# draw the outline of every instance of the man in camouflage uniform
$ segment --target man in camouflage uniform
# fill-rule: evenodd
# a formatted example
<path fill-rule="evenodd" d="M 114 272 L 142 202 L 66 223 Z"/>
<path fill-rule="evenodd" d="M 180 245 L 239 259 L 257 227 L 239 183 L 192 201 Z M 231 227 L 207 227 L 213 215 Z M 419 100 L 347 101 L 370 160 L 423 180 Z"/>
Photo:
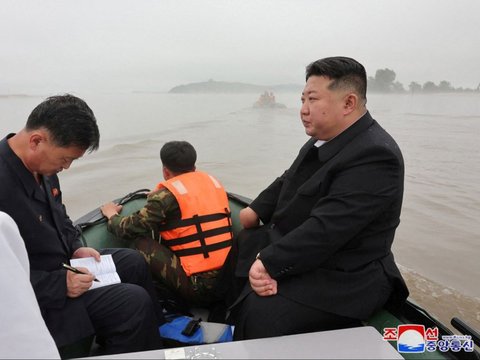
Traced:
<path fill-rule="evenodd" d="M 182 213 L 176 197 L 167 187 L 159 186 L 166 183 L 160 183 L 148 196 L 146 205 L 137 212 L 129 216 L 118 215 L 123 206 L 112 203 L 108 203 L 101 207 L 101 211 L 108 219 L 108 230 L 117 236 L 129 240 L 134 240 L 136 248 L 144 255 L 155 277 L 190 305 L 208 306 L 220 300 L 215 294 L 214 290 L 220 268 L 188 275 L 182 267 L 181 260 L 177 253 L 160 235 L 162 227 L 165 223 L 181 219 Z M 163 172 L 165 180 L 176 179 L 182 179 L 181 175 L 191 172 L 200 173 L 195 171 L 196 152 L 192 145 L 183 141 L 173 141 L 165 144 L 160 153 L 163 166 Z M 229 210 L 227 208 L 228 222 L 231 226 Z M 230 244 L 232 235 L 230 225 L 229 234 Z M 221 186 L 221 190 L 226 198 L 225 190 Z"/>

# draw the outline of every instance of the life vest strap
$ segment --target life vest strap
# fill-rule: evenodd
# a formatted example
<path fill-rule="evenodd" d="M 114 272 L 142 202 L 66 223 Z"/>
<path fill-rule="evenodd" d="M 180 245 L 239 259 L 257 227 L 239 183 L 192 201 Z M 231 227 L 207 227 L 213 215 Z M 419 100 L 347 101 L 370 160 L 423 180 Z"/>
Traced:
<path fill-rule="evenodd" d="M 197 225 L 198 223 L 202 223 L 216 221 L 221 220 L 228 217 L 230 223 L 231 215 L 230 211 L 225 213 L 218 213 L 200 216 L 196 215 L 194 217 L 186 219 L 181 219 L 170 221 L 166 224 L 159 227 L 159 231 L 161 232 L 188 226 Z"/>
<path fill-rule="evenodd" d="M 209 252 L 217 250 L 228 246 L 221 242 L 214 244 L 207 244 L 206 239 L 219 235 L 227 233 L 231 234 L 229 242 L 231 241 L 233 233 L 232 232 L 231 214 L 226 207 L 225 209 L 225 213 L 218 213 L 199 216 L 197 214 L 187 219 L 180 219 L 161 227 L 159 231 L 167 231 L 167 229 L 172 229 L 189 226 L 195 226 L 196 230 L 196 233 L 178 238 L 167 240 L 166 245 L 170 247 L 184 245 L 196 241 L 200 241 L 200 247 L 191 248 L 187 249 L 173 250 L 177 256 L 188 256 L 178 254 L 203 254 L 203 258 L 209 258 Z M 222 220 L 226 219 L 228 225 L 204 231 L 201 225 L 208 222 L 212 222 Z M 219 248 L 211 247 L 218 244 L 224 244 Z"/>
<path fill-rule="evenodd" d="M 196 221 L 195 224 L 198 236 L 198 239 L 201 245 L 201 248 L 203 255 L 204 258 L 209 258 L 209 254 L 206 246 L 205 233 L 204 233 L 200 223 L 199 221 Z M 193 217 L 195 220 L 199 218 L 199 216 L 198 215 L 194 215 Z"/>
<path fill-rule="evenodd" d="M 190 243 L 196 241 L 200 240 L 201 236 L 205 238 L 211 237 L 219 235 L 226 233 L 231 233 L 231 227 L 229 226 L 222 227 L 201 232 L 201 235 L 198 233 L 193 234 L 178 238 L 177 239 L 165 240 L 165 244 L 170 247 L 182 245 Z"/>
<path fill-rule="evenodd" d="M 193 248 L 185 249 L 175 251 L 175 255 L 179 257 L 195 255 L 204 253 L 204 251 L 202 247 L 197 247 Z M 210 252 L 226 248 L 232 246 L 233 241 L 231 240 L 228 240 L 220 242 L 213 244 L 209 245 L 205 245 L 207 252 Z"/>

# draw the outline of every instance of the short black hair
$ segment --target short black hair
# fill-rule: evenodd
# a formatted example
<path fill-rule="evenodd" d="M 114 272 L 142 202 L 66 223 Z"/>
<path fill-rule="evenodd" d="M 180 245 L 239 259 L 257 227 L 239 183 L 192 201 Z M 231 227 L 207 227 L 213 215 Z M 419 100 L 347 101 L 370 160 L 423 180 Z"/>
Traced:
<path fill-rule="evenodd" d="M 333 90 L 341 88 L 352 89 L 364 100 L 366 100 L 367 82 L 367 77 L 365 67 L 353 58 L 338 56 L 320 59 L 309 64 L 306 68 L 306 80 L 312 76 L 324 76 L 333 80 L 329 87 L 329 89 Z"/>
<path fill-rule="evenodd" d="M 57 146 L 62 147 L 76 146 L 83 149 L 93 151 L 98 149 L 100 136 L 95 116 L 93 112 L 84 100 L 69 94 L 48 97 L 34 109 L 29 116 L 25 128 L 28 130 L 34 130 L 44 128 L 48 131 L 52 138 L 52 142 Z"/>
<path fill-rule="evenodd" d="M 197 157 L 196 151 L 192 145 L 186 141 L 170 141 L 163 145 L 160 151 L 160 157 L 163 165 L 171 171 L 178 174 L 189 172 L 195 170 L 195 164 Z"/>

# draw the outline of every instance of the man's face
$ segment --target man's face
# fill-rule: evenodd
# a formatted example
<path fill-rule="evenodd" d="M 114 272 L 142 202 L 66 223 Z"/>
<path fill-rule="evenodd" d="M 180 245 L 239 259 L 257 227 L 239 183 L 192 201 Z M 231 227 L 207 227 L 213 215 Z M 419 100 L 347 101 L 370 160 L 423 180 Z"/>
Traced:
<path fill-rule="evenodd" d="M 339 89 L 334 91 L 327 89 L 332 80 L 323 76 L 311 76 L 307 81 L 302 94 L 302 105 L 300 113 L 301 119 L 307 135 L 314 137 L 320 140 L 329 140 L 336 136 L 343 130 L 342 125 L 342 121 L 344 116 L 345 102 L 345 97 L 348 93 Z"/>
<path fill-rule="evenodd" d="M 51 140 L 48 134 L 44 132 L 42 136 L 39 139 L 34 150 L 32 170 L 39 174 L 49 176 L 58 173 L 64 169 L 68 169 L 73 161 L 83 156 L 86 150 L 76 146 L 60 147 L 54 144 Z"/>

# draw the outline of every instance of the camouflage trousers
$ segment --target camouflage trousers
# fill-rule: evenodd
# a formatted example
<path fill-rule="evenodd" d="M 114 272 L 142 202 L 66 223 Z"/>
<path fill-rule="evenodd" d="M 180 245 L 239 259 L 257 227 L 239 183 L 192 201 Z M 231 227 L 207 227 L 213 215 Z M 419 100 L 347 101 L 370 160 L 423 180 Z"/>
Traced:
<path fill-rule="evenodd" d="M 185 301 L 192 305 L 203 306 L 207 306 L 214 303 L 219 300 L 215 293 L 215 289 L 219 270 L 205 272 L 188 276 L 185 272 L 180 263 L 180 259 L 167 247 L 148 237 L 135 239 L 135 245 L 138 251 L 142 253 L 148 263 L 153 276 L 170 290 L 181 297 Z"/>

